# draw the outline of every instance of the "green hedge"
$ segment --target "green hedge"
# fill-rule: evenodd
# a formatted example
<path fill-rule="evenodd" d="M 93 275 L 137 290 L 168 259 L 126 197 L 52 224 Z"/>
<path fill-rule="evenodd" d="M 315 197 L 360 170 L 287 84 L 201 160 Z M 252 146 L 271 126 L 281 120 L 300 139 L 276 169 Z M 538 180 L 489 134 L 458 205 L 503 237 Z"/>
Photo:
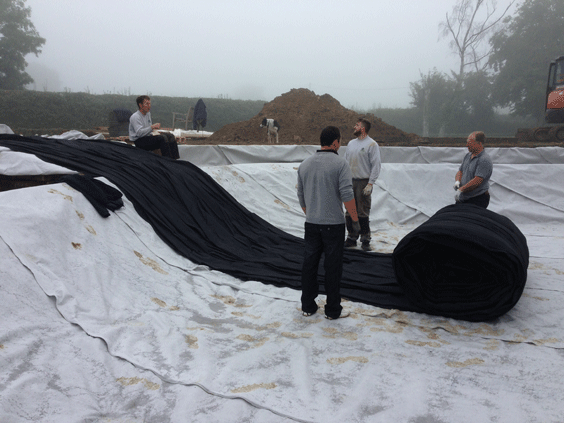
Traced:
<path fill-rule="evenodd" d="M 15 133 L 23 133 L 30 129 L 45 130 L 56 128 L 67 130 L 75 129 L 82 130 L 108 126 L 108 115 L 114 108 L 125 108 L 134 112 L 138 109 L 135 100 L 137 95 L 104 94 L 100 95 L 64 92 L 59 93 L 23 90 L 24 91 L 10 91 L 0 90 L 0 123 L 7 124 Z M 265 101 L 236 100 L 228 99 L 204 98 L 208 113 L 205 131 L 216 131 L 227 124 L 247 120 L 258 114 L 264 106 Z M 190 107 L 194 107 L 199 98 L 191 98 L 151 96 L 152 104 L 151 111 L 153 122 L 159 122 L 165 127 L 172 127 L 172 112 L 187 112 Z"/>

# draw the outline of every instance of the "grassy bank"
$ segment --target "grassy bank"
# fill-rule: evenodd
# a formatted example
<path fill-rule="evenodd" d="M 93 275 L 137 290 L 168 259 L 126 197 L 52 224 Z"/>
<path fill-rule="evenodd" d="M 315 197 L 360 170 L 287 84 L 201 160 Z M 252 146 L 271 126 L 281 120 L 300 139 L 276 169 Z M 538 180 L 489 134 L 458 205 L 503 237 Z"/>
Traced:
<path fill-rule="evenodd" d="M 56 128 L 55 132 L 73 129 L 85 130 L 108 126 L 108 118 L 111 111 L 117 108 L 126 108 L 133 112 L 137 110 L 135 100 L 137 96 L 131 95 L 108 94 L 98 95 L 83 93 L 70 93 L 66 92 L 58 93 L 35 91 L 10 91 L 0 90 L 0 122 L 9 126 L 14 132 L 26 135 L 52 130 Z M 208 113 L 207 124 L 204 130 L 213 132 L 230 123 L 247 120 L 259 113 L 265 101 L 258 101 L 209 98 L 203 98 Z M 154 122 L 159 122 L 165 127 L 172 127 L 172 112 L 187 112 L 189 108 L 194 106 L 199 98 L 166 97 L 162 96 L 151 96 L 152 104 L 151 114 Z"/>

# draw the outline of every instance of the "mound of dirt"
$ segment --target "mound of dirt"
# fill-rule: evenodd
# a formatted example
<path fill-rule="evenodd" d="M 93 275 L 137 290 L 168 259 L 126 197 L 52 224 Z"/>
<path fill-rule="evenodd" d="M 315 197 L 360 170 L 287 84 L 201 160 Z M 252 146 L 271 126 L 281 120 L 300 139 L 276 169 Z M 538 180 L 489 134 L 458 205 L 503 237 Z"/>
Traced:
<path fill-rule="evenodd" d="M 280 124 L 279 139 L 279 144 L 293 144 L 318 145 L 321 130 L 330 125 L 338 127 L 341 132 L 343 146 L 354 137 L 353 128 L 360 116 L 364 117 L 371 122 L 371 128 L 368 134 L 381 145 L 417 145 L 421 143 L 421 138 L 414 134 L 408 134 L 384 122 L 373 114 L 360 115 L 356 112 L 343 107 L 338 101 L 328 94 L 320 96 L 307 89 L 294 89 L 265 104 L 261 112 L 249 120 L 226 125 L 214 133 L 206 140 L 208 144 L 267 144 L 266 128 L 259 128 L 263 118 L 273 118 Z"/>

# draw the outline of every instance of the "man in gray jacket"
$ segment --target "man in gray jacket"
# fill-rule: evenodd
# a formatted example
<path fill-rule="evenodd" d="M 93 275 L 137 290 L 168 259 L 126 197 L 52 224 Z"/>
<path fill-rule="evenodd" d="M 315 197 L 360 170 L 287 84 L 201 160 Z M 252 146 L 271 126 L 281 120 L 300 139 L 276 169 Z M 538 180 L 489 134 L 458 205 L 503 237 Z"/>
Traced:
<path fill-rule="evenodd" d="M 324 254 L 325 285 L 327 300 L 325 308 L 325 316 L 329 319 L 347 317 L 350 313 L 342 311 L 340 292 L 340 284 L 343 267 L 342 263 L 344 250 L 345 220 L 343 204 L 351 217 L 352 225 L 360 230 L 352 186 L 351 170 L 348 163 L 336 153 L 340 147 L 341 134 L 337 127 L 327 126 L 321 133 L 320 139 L 321 149 L 301 163 L 298 170 L 298 178 L 297 191 L 300 204 L 306 216 L 304 241 L 305 247 L 301 281 L 302 285 L 301 303 L 304 317 L 317 313 L 318 306 L 315 300 L 319 293 L 318 268 L 322 253 Z"/>

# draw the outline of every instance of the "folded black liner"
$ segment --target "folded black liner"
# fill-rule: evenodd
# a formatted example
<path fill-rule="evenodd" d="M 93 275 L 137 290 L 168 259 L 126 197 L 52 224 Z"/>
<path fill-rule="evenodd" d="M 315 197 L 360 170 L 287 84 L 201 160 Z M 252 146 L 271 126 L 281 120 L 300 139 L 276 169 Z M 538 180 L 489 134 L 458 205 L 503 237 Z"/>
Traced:
<path fill-rule="evenodd" d="M 118 190 L 100 181 L 95 179 L 91 176 L 80 174 L 64 175 L 58 182 L 65 182 L 82 193 L 102 217 L 106 218 L 110 216 L 109 210 L 114 211 L 122 207 L 123 206 L 122 193 Z"/>

